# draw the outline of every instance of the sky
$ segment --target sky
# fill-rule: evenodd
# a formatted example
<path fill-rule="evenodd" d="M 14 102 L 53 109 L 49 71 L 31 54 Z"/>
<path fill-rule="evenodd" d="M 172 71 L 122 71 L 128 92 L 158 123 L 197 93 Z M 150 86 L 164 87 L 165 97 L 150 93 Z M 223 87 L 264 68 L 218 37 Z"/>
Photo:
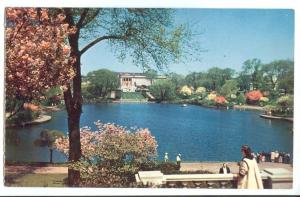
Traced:
<path fill-rule="evenodd" d="M 186 61 L 185 63 L 171 64 L 167 65 L 169 71 L 185 75 L 191 72 L 196 72 L 205 71 L 212 67 L 216 66 L 222 68 L 231 68 L 240 71 L 244 62 L 248 59 L 256 58 L 260 59 L 263 63 L 268 63 L 274 60 L 283 59 L 294 59 L 294 14 L 293 10 L 283 9 L 198 9 L 176 9 L 175 14 L 175 24 L 188 23 L 194 32 L 201 33 L 194 38 L 203 50 L 200 56 L 200 61 Z M 91 71 L 104 68 L 119 72 L 142 72 L 142 69 L 133 65 L 130 59 L 125 60 L 123 63 L 118 60 L 111 51 L 111 48 L 104 42 L 100 42 L 85 53 L 82 57 L 82 74 L 85 75 Z M 83 41 L 80 46 L 84 46 Z"/>

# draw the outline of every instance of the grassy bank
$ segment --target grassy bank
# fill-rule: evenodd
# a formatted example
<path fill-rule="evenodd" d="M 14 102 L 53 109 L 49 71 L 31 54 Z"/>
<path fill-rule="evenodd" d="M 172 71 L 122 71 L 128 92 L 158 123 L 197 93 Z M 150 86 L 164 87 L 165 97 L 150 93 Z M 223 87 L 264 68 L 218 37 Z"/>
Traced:
<path fill-rule="evenodd" d="M 5 176 L 5 186 L 14 187 L 66 187 L 65 181 L 69 175 L 65 174 L 26 174 L 22 175 L 18 174 L 11 174 Z"/>

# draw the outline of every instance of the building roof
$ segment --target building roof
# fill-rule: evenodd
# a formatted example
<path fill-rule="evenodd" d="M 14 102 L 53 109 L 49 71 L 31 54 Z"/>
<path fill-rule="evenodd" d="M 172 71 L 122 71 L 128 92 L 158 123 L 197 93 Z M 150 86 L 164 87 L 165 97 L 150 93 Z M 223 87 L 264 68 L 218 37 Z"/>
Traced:
<path fill-rule="evenodd" d="M 142 78 L 140 77 L 144 78 L 143 77 L 147 78 L 146 77 L 145 73 L 140 73 L 126 72 L 118 72 L 119 77 L 137 77 Z M 165 76 L 159 75 L 155 78 L 165 79 L 167 77 Z"/>

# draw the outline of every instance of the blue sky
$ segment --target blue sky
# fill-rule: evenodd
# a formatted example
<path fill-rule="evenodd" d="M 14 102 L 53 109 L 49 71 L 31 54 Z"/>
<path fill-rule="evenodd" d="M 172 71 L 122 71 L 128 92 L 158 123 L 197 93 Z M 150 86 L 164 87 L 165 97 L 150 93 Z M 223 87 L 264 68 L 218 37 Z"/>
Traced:
<path fill-rule="evenodd" d="M 223 68 L 230 67 L 240 72 L 243 62 L 248 59 L 257 58 L 261 59 L 264 64 L 274 60 L 283 59 L 294 59 L 294 14 L 293 10 L 279 9 L 177 9 L 175 16 L 176 23 L 187 23 L 191 24 L 192 30 L 196 32 L 201 32 L 201 35 L 194 38 L 200 43 L 200 47 L 206 51 L 201 54 L 201 61 L 197 62 L 188 62 L 177 64 L 169 64 L 168 67 L 170 71 L 185 75 L 194 71 L 204 71 L 214 66 Z M 107 43 L 102 42 L 87 51 L 82 57 L 82 74 L 86 75 L 88 72 L 102 68 L 107 68 L 114 71 L 133 72 L 141 72 L 141 69 L 133 65 L 130 59 L 128 59 L 122 63 L 115 57 Z"/>

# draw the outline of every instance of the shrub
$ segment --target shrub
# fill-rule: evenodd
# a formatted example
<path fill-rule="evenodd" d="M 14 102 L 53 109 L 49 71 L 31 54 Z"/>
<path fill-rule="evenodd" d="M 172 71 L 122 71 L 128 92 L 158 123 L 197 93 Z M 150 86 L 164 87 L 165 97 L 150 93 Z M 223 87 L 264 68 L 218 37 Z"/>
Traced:
<path fill-rule="evenodd" d="M 195 92 L 197 95 L 201 95 L 205 93 L 206 92 L 206 88 L 204 87 L 198 87 Z"/>
<path fill-rule="evenodd" d="M 248 104 L 255 104 L 259 101 L 261 97 L 263 97 L 262 93 L 258 90 L 253 90 L 255 91 L 251 91 L 247 93 L 246 94 L 246 99 Z"/>
<path fill-rule="evenodd" d="M 158 169 L 164 174 L 171 174 L 178 173 L 180 166 L 179 167 L 176 163 L 168 162 L 163 162 L 165 163 L 161 163 L 158 165 Z"/>
<path fill-rule="evenodd" d="M 246 96 L 245 98 L 244 94 L 240 94 L 238 95 L 236 100 L 238 104 L 245 104 L 246 100 Z"/>
<path fill-rule="evenodd" d="M 211 101 L 215 99 L 217 96 L 215 92 L 211 92 L 208 96 L 207 94 L 207 99 Z"/>
<path fill-rule="evenodd" d="M 188 97 L 192 95 L 192 89 L 185 85 L 185 86 L 182 87 L 179 92 L 181 96 L 182 95 L 184 97 Z"/>
<path fill-rule="evenodd" d="M 132 128 L 130 129 L 114 124 L 104 124 L 99 121 L 95 122 L 98 131 L 92 131 L 87 127 L 81 128 L 81 137 L 82 157 L 79 162 L 71 163 L 69 168 L 80 170 L 81 174 L 81 185 L 84 186 L 119 187 L 128 187 L 135 181 L 134 174 L 141 169 L 141 166 L 145 163 L 150 162 L 148 167 L 151 168 L 151 161 L 153 161 L 157 154 L 157 144 L 155 138 L 150 133 L 149 129 L 136 129 Z M 69 145 L 69 141 L 67 137 L 56 139 L 54 147 L 63 153 L 68 154 Z"/>
<path fill-rule="evenodd" d="M 216 96 L 214 100 L 217 104 L 223 105 L 224 104 L 229 102 L 224 98 L 226 97 L 220 96 Z"/>

